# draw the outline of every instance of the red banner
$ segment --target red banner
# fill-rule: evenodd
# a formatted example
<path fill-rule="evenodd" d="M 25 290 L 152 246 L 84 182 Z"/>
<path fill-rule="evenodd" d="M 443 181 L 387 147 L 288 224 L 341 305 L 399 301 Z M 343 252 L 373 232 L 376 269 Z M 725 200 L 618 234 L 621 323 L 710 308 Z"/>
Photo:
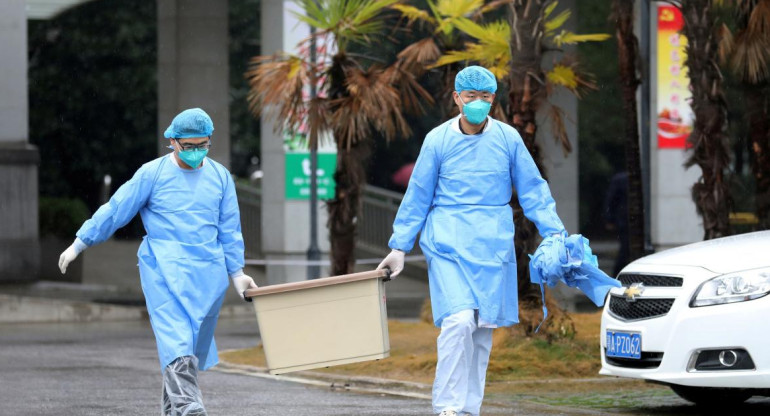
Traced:
<path fill-rule="evenodd" d="M 690 106 L 691 94 L 689 88 L 690 82 L 685 64 L 687 40 L 680 32 L 684 25 L 684 21 L 678 8 L 668 5 L 658 5 L 658 11 L 657 48 L 657 126 L 658 148 L 685 148 L 687 138 L 692 131 L 693 123 L 693 114 Z"/>

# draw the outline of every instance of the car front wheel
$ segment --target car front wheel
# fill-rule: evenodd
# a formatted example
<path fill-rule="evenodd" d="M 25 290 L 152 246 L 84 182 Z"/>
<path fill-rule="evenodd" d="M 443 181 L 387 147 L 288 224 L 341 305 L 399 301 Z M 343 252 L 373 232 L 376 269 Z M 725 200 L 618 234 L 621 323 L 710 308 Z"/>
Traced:
<path fill-rule="evenodd" d="M 739 404 L 744 402 L 754 394 L 751 391 L 743 389 L 719 388 L 701 387 L 697 387 L 677 385 L 670 385 L 671 389 L 680 397 L 697 405 L 712 406 L 726 406 Z"/>

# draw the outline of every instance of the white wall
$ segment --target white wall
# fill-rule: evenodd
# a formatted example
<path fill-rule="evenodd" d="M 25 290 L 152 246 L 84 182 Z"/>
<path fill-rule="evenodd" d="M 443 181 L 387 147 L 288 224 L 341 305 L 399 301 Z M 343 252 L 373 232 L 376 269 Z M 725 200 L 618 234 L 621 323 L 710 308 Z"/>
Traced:
<path fill-rule="evenodd" d="M 282 135 L 275 133 L 273 121 L 263 116 L 261 126 L 261 157 L 264 176 L 262 180 L 262 245 L 267 259 L 272 259 L 301 261 L 305 259 L 310 240 L 310 212 L 309 201 L 301 200 L 286 200 L 285 195 L 285 154 Z M 295 2 L 286 0 L 263 0 L 261 18 L 262 55 L 271 55 L 282 51 L 293 52 L 298 41 L 309 36 L 309 28 L 305 23 L 300 23 L 290 11 L 299 9 Z M 293 266 L 267 265 L 267 277 L 270 284 L 304 280 L 307 276 L 307 266 Z M 320 250 L 326 254 L 329 250 L 328 233 L 326 228 L 327 212 L 324 203 L 319 200 L 317 207 L 318 223 L 318 242 Z M 321 276 L 327 276 L 327 270 L 321 269 Z"/>
<path fill-rule="evenodd" d="M 212 118 L 215 129 L 212 138 L 213 145 L 209 157 L 229 168 L 230 164 L 229 68 L 228 1 L 189 0 L 157 0 L 158 42 L 158 154 L 167 154 L 168 141 L 163 138 L 163 134 L 173 118 L 184 109 L 198 107 L 204 109 Z"/>
<path fill-rule="evenodd" d="M 27 19 L 24 0 L 5 0 L 0 3 L 0 184 L 0 212 L 2 216 L 0 223 L 0 282 L 11 281 L 33 280 L 38 278 L 39 264 L 38 223 L 38 175 L 39 153 L 35 147 L 28 144 L 27 41 Z"/>
<path fill-rule="evenodd" d="M 657 7 L 653 4 L 650 10 L 650 57 L 650 81 L 651 100 L 650 104 L 651 120 L 649 144 L 650 158 L 650 208 L 651 216 L 650 223 L 651 241 L 654 249 L 658 251 L 703 239 L 702 218 L 697 214 L 695 204 L 691 196 L 691 188 L 701 174 L 700 168 L 696 166 L 686 170 L 684 164 L 689 152 L 684 149 L 657 149 L 657 115 L 660 111 L 656 95 L 657 87 Z"/>
<path fill-rule="evenodd" d="M 28 138 L 28 105 L 27 82 L 27 20 L 24 0 L 8 0 L 0 2 L 0 58 L 0 74 L 3 74 L 0 78 L 0 142 L 26 142 Z"/>

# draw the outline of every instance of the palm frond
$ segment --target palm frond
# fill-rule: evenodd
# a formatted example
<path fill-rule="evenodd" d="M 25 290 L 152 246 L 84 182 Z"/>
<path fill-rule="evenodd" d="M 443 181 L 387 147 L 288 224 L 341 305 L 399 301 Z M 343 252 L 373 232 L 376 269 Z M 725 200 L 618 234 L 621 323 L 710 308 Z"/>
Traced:
<path fill-rule="evenodd" d="M 251 59 L 245 76 L 249 85 L 249 92 L 247 96 L 250 111 L 256 115 L 265 114 L 276 118 L 278 122 L 276 128 L 281 129 L 285 128 L 298 129 L 304 122 L 303 117 L 306 112 L 304 105 L 303 88 L 308 77 L 304 63 L 297 56 L 281 55 L 259 56 Z"/>
<path fill-rule="evenodd" d="M 345 68 L 345 81 L 347 94 L 334 100 L 330 104 L 333 109 L 331 116 L 331 124 L 335 126 L 334 131 L 338 146 L 348 149 L 360 141 L 369 137 L 372 129 L 380 132 L 389 140 L 401 135 L 408 135 L 410 131 L 409 127 L 402 113 L 402 102 L 398 89 L 393 86 L 393 73 L 377 68 L 372 68 L 365 70 L 355 66 Z"/>
<path fill-rule="evenodd" d="M 511 30 L 508 22 L 501 20 L 483 25 L 466 18 L 457 18 L 455 25 L 457 29 L 479 40 L 489 44 L 508 45 Z"/>
<path fill-rule="evenodd" d="M 561 145 L 564 157 L 567 157 L 572 150 L 572 146 L 566 131 L 563 109 L 555 105 L 550 105 L 549 117 L 551 118 L 554 141 Z"/>
<path fill-rule="evenodd" d="M 429 70 L 430 69 L 458 62 L 465 61 L 472 61 L 476 59 L 476 57 L 471 51 L 465 50 L 452 50 L 443 55 L 437 60 L 435 64 L 429 66 Z"/>
<path fill-rule="evenodd" d="M 570 90 L 575 90 L 578 86 L 577 76 L 571 67 L 561 65 L 555 65 L 546 75 L 547 80 L 552 84 L 564 87 Z"/>
<path fill-rule="evenodd" d="M 747 26 L 747 31 L 753 36 L 763 36 L 768 37 L 770 33 L 770 3 L 763 1 L 756 4 L 749 18 Z"/>
<path fill-rule="evenodd" d="M 733 43 L 731 65 L 734 71 L 749 83 L 759 83 L 770 79 L 770 70 L 767 66 L 770 62 L 770 2 L 765 1 L 754 4 L 749 2 L 741 2 L 740 6 L 744 14 L 749 14 L 745 29 L 734 36 Z"/>
<path fill-rule="evenodd" d="M 404 61 L 398 61 L 394 64 L 387 68 L 384 74 L 384 78 L 398 89 L 398 93 L 403 107 L 407 112 L 418 115 L 422 115 L 426 113 L 426 104 L 430 106 L 434 104 L 434 100 L 431 94 L 419 84 L 416 74 L 404 67 Z"/>
<path fill-rule="evenodd" d="M 411 73 L 421 73 L 429 65 L 435 63 L 437 59 L 441 56 L 441 52 L 434 38 L 431 36 L 416 42 L 403 49 L 396 57 L 403 62 L 402 67 L 407 71 Z"/>
<path fill-rule="evenodd" d="M 418 20 L 427 22 L 434 25 L 436 24 L 436 19 L 433 18 L 427 11 L 411 6 L 397 3 L 389 7 L 399 11 L 410 23 Z"/>
<path fill-rule="evenodd" d="M 508 66 L 511 56 L 508 41 L 510 37 L 510 27 L 508 23 L 502 20 L 484 25 L 479 24 L 469 19 L 462 17 L 455 20 L 456 28 L 466 34 L 478 40 L 478 42 L 465 44 L 465 49 L 461 51 L 450 51 L 439 59 L 434 66 L 440 66 L 462 61 L 478 61 L 484 66 L 489 68 L 497 77 L 502 77 L 508 74 Z"/>
<path fill-rule="evenodd" d="M 333 34 L 339 48 L 345 50 L 348 43 L 367 43 L 372 36 L 381 32 L 384 28 L 384 19 L 380 18 L 383 13 L 400 0 L 297 0 L 305 13 L 295 12 L 296 18 L 314 27 L 323 32 L 328 32 Z"/>
<path fill-rule="evenodd" d="M 770 64 L 770 54 L 767 49 L 770 49 L 770 43 L 765 39 L 749 37 L 747 31 L 736 36 L 734 43 L 731 65 L 735 72 L 750 83 L 757 83 L 770 78 L 770 70 L 767 65 Z"/>
<path fill-rule="evenodd" d="M 571 16 L 571 10 L 564 10 L 554 17 L 546 20 L 544 25 L 545 33 L 545 37 L 551 37 L 558 29 L 562 27 L 565 23 Z"/>
<path fill-rule="evenodd" d="M 578 72 L 577 65 L 572 57 L 565 57 L 562 61 L 554 65 L 552 69 L 546 73 L 546 78 L 549 84 L 566 88 L 577 97 L 581 98 L 584 89 L 596 89 L 596 86 L 590 74 L 583 72 Z"/>
<path fill-rule="evenodd" d="M 573 32 L 565 30 L 563 30 L 560 34 L 553 37 L 553 41 L 559 48 L 563 45 L 571 45 L 584 42 L 590 42 L 603 41 L 609 39 L 612 35 L 599 33 L 593 34 L 577 34 Z"/>
<path fill-rule="evenodd" d="M 723 23 L 719 30 L 718 53 L 719 61 L 723 64 L 728 62 L 734 48 L 734 40 L 733 35 L 728 26 Z"/>
<path fill-rule="evenodd" d="M 484 5 L 484 0 L 438 0 L 436 4 L 436 8 L 439 14 L 444 17 L 457 18 L 471 15 Z"/>
<path fill-rule="evenodd" d="M 495 10 L 502 6 L 506 5 L 510 3 L 510 0 L 494 0 L 487 3 L 477 11 L 480 14 L 484 14 Z"/>
<path fill-rule="evenodd" d="M 551 3 L 547 5 L 543 13 L 544 20 L 545 19 L 549 19 L 551 15 L 555 9 L 558 5 L 558 1 L 552 1 Z"/>
<path fill-rule="evenodd" d="M 365 22 L 374 20 L 383 25 L 382 19 L 378 19 L 379 15 L 401 0 L 361 0 L 361 5 L 350 11 L 352 16 L 351 22 L 355 25 L 362 24 Z M 348 0 L 349 4 L 354 1 Z"/>
<path fill-rule="evenodd" d="M 327 144 L 321 138 L 329 136 L 324 133 L 331 131 L 331 125 L 329 124 L 330 116 L 328 109 L 328 104 L 324 97 L 317 96 L 307 102 L 306 127 L 306 131 L 308 139 L 308 144 L 310 148 L 318 148 L 319 141 L 322 141 L 322 144 Z"/>

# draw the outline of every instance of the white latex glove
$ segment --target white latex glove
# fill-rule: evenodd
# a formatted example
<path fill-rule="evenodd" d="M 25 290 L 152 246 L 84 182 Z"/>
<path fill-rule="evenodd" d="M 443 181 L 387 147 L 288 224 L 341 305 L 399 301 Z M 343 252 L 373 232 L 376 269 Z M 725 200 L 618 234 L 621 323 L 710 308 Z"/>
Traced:
<path fill-rule="evenodd" d="M 235 289 L 241 298 L 244 299 L 244 291 L 250 288 L 256 288 L 258 287 L 250 276 L 244 274 L 240 274 L 240 275 L 232 277 L 233 285 Z"/>
<path fill-rule="evenodd" d="M 67 268 L 70 263 L 76 259 L 79 254 L 88 247 L 80 240 L 76 238 L 76 239 L 60 256 L 58 263 L 58 265 L 62 274 L 65 274 Z"/>
<path fill-rule="evenodd" d="M 391 270 L 390 278 L 393 279 L 403 270 L 404 264 L 405 252 L 401 251 L 402 250 L 393 249 L 378 266 L 377 270 L 383 269 L 387 267 Z"/>

